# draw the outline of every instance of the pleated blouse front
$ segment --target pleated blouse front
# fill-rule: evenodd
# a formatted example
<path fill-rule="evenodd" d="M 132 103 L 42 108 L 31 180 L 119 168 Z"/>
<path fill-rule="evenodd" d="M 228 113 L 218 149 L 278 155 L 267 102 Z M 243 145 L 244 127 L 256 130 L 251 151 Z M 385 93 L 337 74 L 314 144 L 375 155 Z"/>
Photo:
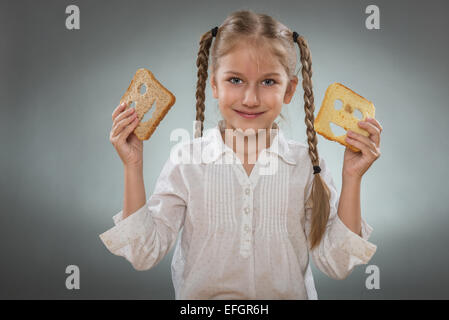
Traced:
<path fill-rule="evenodd" d="M 121 211 L 113 216 L 115 226 L 100 235 L 102 241 L 111 253 L 126 258 L 136 270 L 148 270 L 158 263 L 175 246 L 171 269 L 176 299 L 318 299 L 310 266 L 310 258 L 320 270 L 333 279 L 344 279 L 351 273 L 355 266 L 368 263 L 378 247 L 367 241 L 373 229 L 362 219 L 361 237 L 346 227 L 337 214 L 339 197 L 333 179 L 324 159 L 320 158 L 321 174 L 330 191 L 330 216 L 325 234 L 319 246 L 311 250 L 307 240 L 311 225 L 312 202 L 308 201 L 313 179 L 313 170 L 306 144 L 286 139 L 276 122 L 272 127 L 276 133 L 270 147 L 261 151 L 249 177 L 235 152 L 224 143 L 221 134 L 224 129 L 224 123 L 222 119 L 217 126 L 206 131 L 203 136 L 180 144 L 177 149 L 182 153 L 190 155 L 189 161 L 181 161 L 171 153 L 157 180 L 154 191 L 144 206 L 123 220 Z"/>

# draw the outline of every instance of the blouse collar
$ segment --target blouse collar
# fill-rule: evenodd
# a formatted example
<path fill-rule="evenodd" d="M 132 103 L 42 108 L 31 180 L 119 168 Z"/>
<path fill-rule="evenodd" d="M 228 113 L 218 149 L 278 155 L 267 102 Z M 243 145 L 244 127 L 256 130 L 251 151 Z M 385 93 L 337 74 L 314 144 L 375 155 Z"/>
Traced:
<path fill-rule="evenodd" d="M 207 156 L 203 161 L 205 163 L 209 163 L 214 162 L 221 158 L 224 154 L 235 155 L 234 151 L 229 146 L 224 143 L 221 133 L 225 130 L 225 119 L 219 121 L 217 125 L 210 129 L 206 130 L 204 137 L 205 141 L 207 142 L 203 150 Z M 273 131 L 274 135 L 274 138 L 272 138 L 272 142 L 269 148 L 265 148 L 262 152 L 270 153 L 277 155 L 285 162 L 292 165 L 296 165 L 297 163 L 289 146 L 288 142 L 278 124 L 274 122 L 271 129 L 278 129 Z"/>

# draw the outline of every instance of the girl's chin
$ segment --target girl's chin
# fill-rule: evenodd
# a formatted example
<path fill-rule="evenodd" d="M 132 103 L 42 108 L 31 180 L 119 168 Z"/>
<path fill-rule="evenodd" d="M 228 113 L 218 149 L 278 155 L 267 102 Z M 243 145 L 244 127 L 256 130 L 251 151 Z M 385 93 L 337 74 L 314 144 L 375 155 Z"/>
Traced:
<path fill-rule="evenodd" d="M 246 122 L 239 121 L 235 121 L 233 122 L 232 122 L 230 127 L 232 128 L 240 131 L 240 130 L 249 134 L 251 133 L 251 130 L 253 130 L 255 134 L 256 133 L 260 130 L 266 129 L 266 127 L 263 123 L 257 124 L 259 123 L 254 123 L 250 124 Z"/>

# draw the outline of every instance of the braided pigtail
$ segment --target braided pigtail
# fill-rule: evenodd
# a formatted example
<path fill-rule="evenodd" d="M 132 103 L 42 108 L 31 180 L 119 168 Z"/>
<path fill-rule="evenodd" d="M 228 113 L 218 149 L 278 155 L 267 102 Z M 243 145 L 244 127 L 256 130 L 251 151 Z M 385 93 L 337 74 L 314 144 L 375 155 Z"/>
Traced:
<path fill-rule="evenodd" d="M 216 33 L 218 28 L 215 28 L 205 33 L 201 38 L 196 64 L 198 68 L 197 76 L 198 76 L 197 84 L 196 97 L 196 116 L 195 129 L 194 138 L 201 137 L 203 132 L 204 115 L 205 107 L 205 91 L 206 83 L 208 76 L 208 67 L 209 53 L 213 38 Z"/>
<path fill-rule="evenodd" d="M 312 213 L 311 231 L 309 236 L 311 248 L 312 249 L 319 244 L 324 234 L 329 217 L 330 211 L 329 199 L 330 195 L 329 189 L 320 174 L 319 161 L 317 146 L 318 141 L 315 130 L 313 125 L 314 121 L 314 103 L 313 88 L 311 79 L 312 75 L 312 65 L 311 54 L 306 40 L 301 36 L 294 37 L 299 47 L 300 51 L 301 68 L 303 80 L 304 98 L 305 121 L 309 150 L 309 155 L 311 159 L 314 170 L 314 176 L 312 184 L 311 200 L 313 204 Z"/>

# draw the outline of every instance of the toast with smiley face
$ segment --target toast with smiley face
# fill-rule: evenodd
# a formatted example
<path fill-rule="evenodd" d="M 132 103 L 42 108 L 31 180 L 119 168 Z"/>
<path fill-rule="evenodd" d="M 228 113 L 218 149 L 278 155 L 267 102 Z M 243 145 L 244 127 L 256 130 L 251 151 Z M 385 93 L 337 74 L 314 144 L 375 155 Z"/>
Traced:
<path fill-rule="evenodd" d="M 314 127 L 316 132 L 329 140 L 338 142 L 356 152 L 361 151 L 357 148 L 352 146 L 345 141 L 347 134 L 336 136 L 333 132 L 330 125 L 332 123 L 342 128 L 347 131 L 350 130 L 365 136 L 369 138 L 369 133 L 358 126 L 358 121 L 365 121 L 366 117 L 375 118 L 375 108 L 372 102 L 366 99 L 340 83 L 332 83 L 327 89 L 319 112 L 314 122 Z M 337 110 L 334 106 L 337 99 L 343 102 L 341 109 Z M 362 115 L 362 119 L 358 119 L 354 114 L 355 109 L 359 110 Z"/>

